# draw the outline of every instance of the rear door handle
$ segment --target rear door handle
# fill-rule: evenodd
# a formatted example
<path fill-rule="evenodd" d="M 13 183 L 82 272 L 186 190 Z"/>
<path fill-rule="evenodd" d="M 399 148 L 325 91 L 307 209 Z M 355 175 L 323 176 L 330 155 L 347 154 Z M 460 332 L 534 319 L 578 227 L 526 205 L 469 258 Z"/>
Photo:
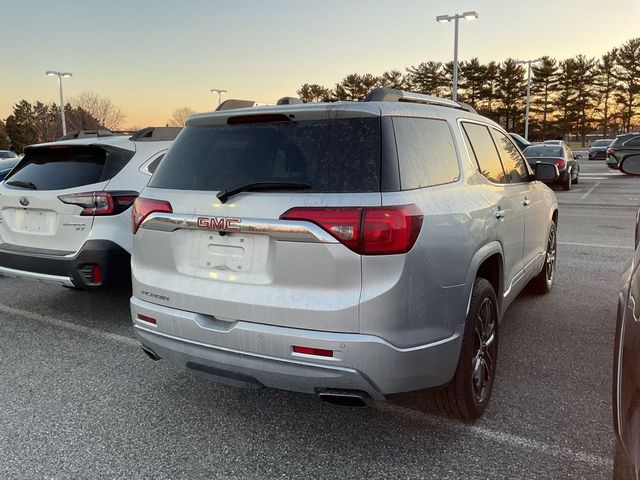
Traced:
<path fill-rule="evenodd" d="M 523 205 L 526 207 L 530 206 L 531 205 L 531 201 L 527 198 L 526 197 L 523 201 Z"/>
<path fill-rule="evenodd" d="M 495 213 L 495 217 L 500 220 L 504 219 L 506 212 L 504 209 L 498 208 L 498 209 Z"/>

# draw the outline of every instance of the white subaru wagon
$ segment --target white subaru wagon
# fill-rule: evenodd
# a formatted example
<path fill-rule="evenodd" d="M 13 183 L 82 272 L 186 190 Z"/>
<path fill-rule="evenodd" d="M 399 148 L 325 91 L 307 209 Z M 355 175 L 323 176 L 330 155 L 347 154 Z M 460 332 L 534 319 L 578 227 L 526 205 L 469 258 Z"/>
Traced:
<path fill-rule="evenodd" d="M 130 136 L 120 135 L 100 136 L 35 145 L 25 148 L 25 155 L 0 185 L 0 274 L 49 282 L 72 288 L 84 289 L 129 282 L 133 238 L 130 228 L 130 208 L 139 193 L 144 187 L 180 129 L 148 127 Z"/>

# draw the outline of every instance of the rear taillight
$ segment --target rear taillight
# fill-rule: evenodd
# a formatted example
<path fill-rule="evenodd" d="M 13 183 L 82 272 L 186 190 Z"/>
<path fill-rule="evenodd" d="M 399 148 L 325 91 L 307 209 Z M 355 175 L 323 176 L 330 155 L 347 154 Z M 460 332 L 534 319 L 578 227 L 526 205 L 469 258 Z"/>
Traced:
<path fill-rule="evenodd" d="M 566 165 L 566 161 L 563 159 L 556 159 L 555 163 L 559 170 L 560 169 L 565 169 L 567 164 Z"/>
<path fill-rule="evenodd" d="M 100 191 L 96 192 L 87 192 L 74 194 L 62 195 L 58 197 L 61 202 L 68 204 L 77 205 L 84 208 L 79 215 L 85 216 L 108 215 L 113 215 L 121 213 L 130 207 L 137 196 L 137 192 L 109 192 Z"/>
<path fill-rule="evenodd" d="M 132 215 L 132 230 L 135 235 L 144 220 L 152 213 L 171 213 L 173 212 L 171 204 L 167 201 L 150 199 L 138 197 L 134 203 L 131 215 Z"/>
<path fill-rule="evenodd" d="M 424 216 L 416 205 L 410 205 L 379 207 L 296 207 L 289 210 L 279 217 L 283 220 L 298 220 L 311 222 L 321 227 L 343 244 L 356 253 L 366 255 L 400 254 L 408 252 L 413 246 L 420 232 Z"/>

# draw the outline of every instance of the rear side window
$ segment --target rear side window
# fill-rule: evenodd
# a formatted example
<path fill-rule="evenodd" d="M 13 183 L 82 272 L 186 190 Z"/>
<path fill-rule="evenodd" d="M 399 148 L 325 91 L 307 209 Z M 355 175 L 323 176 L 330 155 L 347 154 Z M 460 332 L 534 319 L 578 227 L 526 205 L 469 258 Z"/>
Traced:
<path fill-rule="evenodd" d="M 301 121 L 284 121 L 212 126 L 189 126 L 184 129 L 158 167 L 149 185 L 156 188 L 191 190 L 218 191 L 253 182 L 275 181 L 308 183 L 312 187 L 302 192 L 380 192 L 380 117 L 366 118 Z"/>
<path fill-rule="evenodd" d="M 477 163 L 480 173 L 493 183 L 508 183 L 508 179 L 505 174 L 495 145 L 488 128 L 482 125 L 470 123 L 463 123 L 463 128 L 465 132 L 470 149 Z"/>
<path fill-rule="evenodd" d="M 508 137 L 502 133 L 494 129 L 491 129 L 505 172 L 511 183 L 529 182 L 529 172 L 521 155 L 518 149 Z"/>
<path fill-rule="evenodd" d="M 443 184 L 455 181 L 459 178 L 459 168 L 453 138 L 447 122 L 443 120 L 401 117 L 397 117 L 393 119 L 400 170 L 401 189 L 406 190 Z"/>
<path fill-rule="evenodd" d="M 36 147 L 27 149 L 24 157 L 6 180 L 6 186 L 20 188 L 16 184 L 28 185 L 35 190 L 53 190 L 66 189 L 106 181 L 112 178 L 124 167 L 136 152 L 123 149 L 102 146 L 98 147 L 90 146 L 55 146 L 51 147 Z"/>
<path fill-rule="evenodd" d="M 146 169 L 147 173 L 152 174 L 156 171 L 162 159 L 164 158 L 165 154 L 163 153 L 149 163 L 146 167 Z"/>
<path fill-rule="evenodd" d="M 638 135 L 633 137 L 624 144 L 626 146 L 639 146 L 640 144 L 640 135 Z"/>

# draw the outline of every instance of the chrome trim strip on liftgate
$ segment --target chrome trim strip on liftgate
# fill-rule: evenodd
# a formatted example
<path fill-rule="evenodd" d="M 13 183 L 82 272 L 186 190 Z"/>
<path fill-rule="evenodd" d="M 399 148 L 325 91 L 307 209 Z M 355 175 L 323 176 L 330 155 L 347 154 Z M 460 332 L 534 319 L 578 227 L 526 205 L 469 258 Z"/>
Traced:
<path fill-rule="evenodd" d="M 214 231 L 230 233 L 253 234 L 260 234 L 267 235 L 277 240 L 313 242 L 318 243 L 340 243 L 336 239 L 320 227 L 310 222 L 283 220 L 267 220 L 248 218 L 243 218 L 234 223 L 234 229 L 220 229 L 203 227 L 198 224 L 198 218 L 205 217 L 210 218 L 204 215 L 188 214 L 151 213 L 143 222 L 139 228 L 158 231 L 170 232 L 181 229 L 190 229 L 206 231 Z"/>

